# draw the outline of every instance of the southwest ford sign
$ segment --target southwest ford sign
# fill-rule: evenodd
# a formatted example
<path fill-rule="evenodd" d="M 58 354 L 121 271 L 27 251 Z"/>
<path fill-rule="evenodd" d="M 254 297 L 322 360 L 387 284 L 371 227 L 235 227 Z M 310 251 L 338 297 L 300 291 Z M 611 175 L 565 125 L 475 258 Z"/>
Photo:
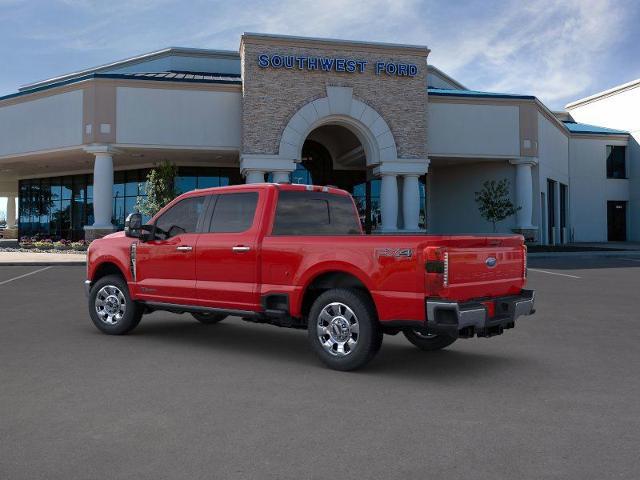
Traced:
<path fill-rule="evenodd" d="M 417 65 L 411 64 L 377 61 L 369 68 L 368 61 L 331 57 L 313 57 L 289 55 L 271 54 L 260 54 L 258 57 L 258 65 L 262 68 L 266 68 L 315 71 L 337 72 L 341 72 L 353 74 L 359 74 L 364 73 L 367 69 L 372 68 L 376 75 L 384 74 L 389 76 L 414 77 L 417 73 Z"/>

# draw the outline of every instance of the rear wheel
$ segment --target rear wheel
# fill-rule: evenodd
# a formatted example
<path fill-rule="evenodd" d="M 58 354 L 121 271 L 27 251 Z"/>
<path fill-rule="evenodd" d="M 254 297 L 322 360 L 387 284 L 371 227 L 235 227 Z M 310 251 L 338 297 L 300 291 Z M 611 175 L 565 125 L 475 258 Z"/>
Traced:
<path fill-rule="evenodd" d="M 382 332 L 378 324 L 375 309 L 366 295 L 356 290 L 338 289 L 331 289 L 320 295 L 313 304 L 309 313 L 308 328 L 308 336 L 312 349 L 326 365 L 333 369 L 346 371 L 360 368 L 370 361 L 380 348 L 382 341 Z"/>
<path fill-rule="evenodd" d="M 226 314 L 216 313 L 194 312 L 190 314 L 197 320 L 201 323 L 206 324 L 214 324 L 224 320 L 227 316 Z"/>
<path fill-rule="evenodd" d="M 120 335 L 128 333 L 136 327 L 140 321 L 143 313 L 143 307 L 131 299 L 126 282 L 123 278 L 117 275 L 109 275 L 98 280 L 91 288 L 89 299 L 89 309 L 91 318 L 95 326 L 104 333 L 114 335 Z"/>
<path fill-rule="evenodd" d="M 405 330 L 403 333 L 410 342 L 422 350 L 429 351 L 440 350 L 450 345 L 456 341 L 456 338 L 444 335 L 431 334 L 417 330 Z"/>

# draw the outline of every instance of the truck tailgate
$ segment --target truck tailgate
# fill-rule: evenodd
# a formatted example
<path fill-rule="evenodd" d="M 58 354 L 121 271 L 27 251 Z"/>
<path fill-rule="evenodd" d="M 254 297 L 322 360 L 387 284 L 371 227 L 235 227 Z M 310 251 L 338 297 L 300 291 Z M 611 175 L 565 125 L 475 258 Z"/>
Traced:
<path fill-rule="evenodd" d="M 444 261 L 445 271 L 443 277 L 443 290 L 436 295 L 460 301 L 519 294 L 526 282 L 526 248 L 522 241 L 522 237 L 505 237 L 501 239 L 490 237 L 463 238 L 449 237 L 438 246 Z"/>

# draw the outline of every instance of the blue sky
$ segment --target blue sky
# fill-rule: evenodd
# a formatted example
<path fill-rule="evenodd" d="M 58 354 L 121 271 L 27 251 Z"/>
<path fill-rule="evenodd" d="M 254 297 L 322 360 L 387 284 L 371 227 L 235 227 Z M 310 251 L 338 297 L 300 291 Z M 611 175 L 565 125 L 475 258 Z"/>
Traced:
<path fill-rule="evenodd" d="M 567 102 L 609 87 L 640 77 L 638 50 L 640 43 L 640 2 L 604 0 L 524 1 L 386 0 L 240 1 L 107 0 L 0 0 L 0 94 L 11 93 L 22 84 L 168 46 L 237 49 L 241 32 L 249 31 L 429 45 L 432 51 L 429 61 L 473 89 L 534 94 L 554 110 Z"/>
<path fill-rule="evenodd" d="M 0 0 L 0 95 L 14 92 L 19 85 L 169 46 L 180 46 L 237 50 L 241 32 L 248 31 L 428 45 L 432 51 L 428 60 L 471 89 L 534 94 L 552 109 L 559 109 L 567 102 L 640 77 L 640 2 L 628 0 L 501 1 L 325 0 L 188 1 L 158 0 Z M 0 212 L 5 202 L 0 199 Z"/>

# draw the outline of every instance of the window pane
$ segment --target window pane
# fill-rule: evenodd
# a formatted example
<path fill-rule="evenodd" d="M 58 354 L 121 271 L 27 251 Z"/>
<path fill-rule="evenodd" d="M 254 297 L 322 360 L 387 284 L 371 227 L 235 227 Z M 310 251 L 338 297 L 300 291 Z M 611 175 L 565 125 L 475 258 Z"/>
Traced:
<path fill-rule="evenodd" d="M 125 200 L 125 217 L 131 213 L 135 212 L 136 200 L 137 202 L 137 197 L 133 196 L 135 197 L 126 197 Z"/>
<path fill-rule="evenodd" d="M 125 193 L 124 191 L 125 196 L 133 196 L 135 197 L 138 193 L 138 172 L 134 170 L 135 171 L 130 171 L 126 172 Z"/>
<path fill-rule="evenodd" d="M 240 193 L 219 195 L 216 203 L 210 231 L 216 233 L 236 233 L 246 231 L 252 226 L 258 199 L 258 192 L 248 192 L 246 193 Z"/>
<path fill-rule="evenodd" d="M 119 171 L 114 173 L 113 196 L 115 198 L 120 198 L 124 197 L 125 189 L 124 182 L 125 184 L 125 172 Z"/>
<path fill-rule="evenodd" d="M 68 176 L 62 178 L 62 184 L 61 186 L 62 190 L 61 197 L 63 200 L 68 200 L 72 198 L 72 177 Z"/>
<path fill-rule="evenodd" d="M 626 167 L 625 163 L 626 151 L 626 146 L 607 146 L 607 178 L 626 178 Z"/>
<path fill-rule="evenodd" d="M 119 229 L 124 229 L 124 221 L 125 217 L 124 208 L 124 197 L 118 198 L 113 198 L 112 223 Z"/>
<path fill-rule="evenodd" d="M 220 186 L 219 177 L 215 176 L 200 176 L 202 177 L 198 177 L 198 188 L 202 189 L 203 188 L 217 187 Z"/>
<path fill-rule="evenodd" d="M 349 197 L 318 192 L 306 192 L 284 191 L 279 194 L 276 216 L 273 232 L 276 235 L 325 235 L 360 234 L 359 220 L 354 210 L 352 201 Z"/>
<path fill-rule="evenodd" d="M 74 201 L 79 202 L 84 202 L 85 195 L 86 191 L 86 175 L 78 175 L 73 178 L 73 197 Z"/>
<path fill-rule="evenodd" d="M 168 238 L 185 233 L 195 233 L 198 221 L 203 209 L 205 196 L 198 196 L 185 199 L 174 205 L 159 218 L 156 222 L 156 227 L 159 232 L 164 238 Z"/>
<path fill-rule="evenodd" d="M 179 176 L 175 178 L 175 183 L 176 189 L 179 194 L 185 193 L 195 189 L 197 185 L 197 176 Z"/>

